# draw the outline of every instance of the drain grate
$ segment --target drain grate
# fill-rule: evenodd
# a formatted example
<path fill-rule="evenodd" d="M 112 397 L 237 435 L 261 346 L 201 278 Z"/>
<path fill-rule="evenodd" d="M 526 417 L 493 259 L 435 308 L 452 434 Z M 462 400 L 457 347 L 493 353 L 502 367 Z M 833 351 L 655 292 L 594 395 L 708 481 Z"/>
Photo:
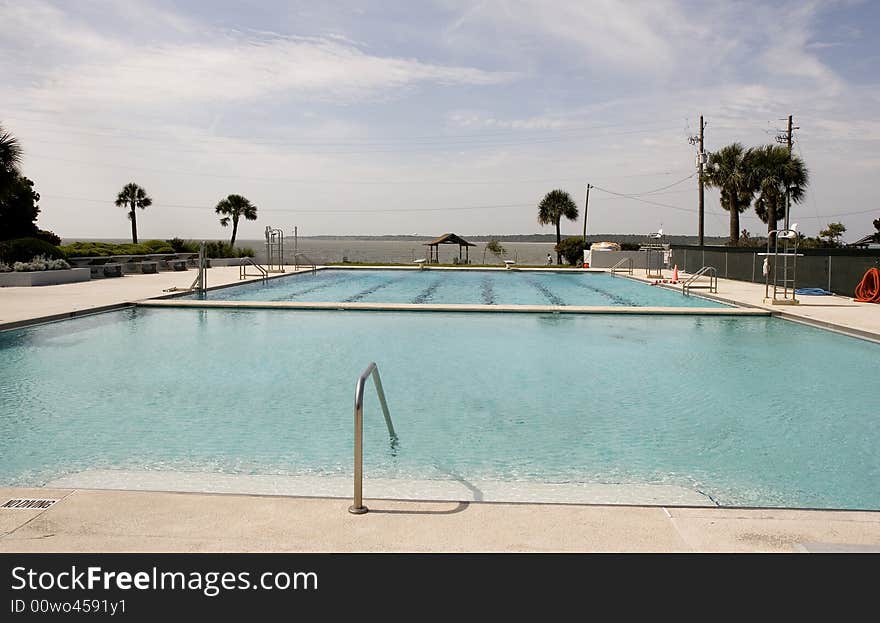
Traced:
<path fill-rule="evenodd" d="M 0 509 L 19 509 L 24 510 L 41 509 L 45 509 L 50 507 L 60 500 L 56 499 L 38 499 L 14 498 L 8 500 L 2 504 L 0 504 Z"/>

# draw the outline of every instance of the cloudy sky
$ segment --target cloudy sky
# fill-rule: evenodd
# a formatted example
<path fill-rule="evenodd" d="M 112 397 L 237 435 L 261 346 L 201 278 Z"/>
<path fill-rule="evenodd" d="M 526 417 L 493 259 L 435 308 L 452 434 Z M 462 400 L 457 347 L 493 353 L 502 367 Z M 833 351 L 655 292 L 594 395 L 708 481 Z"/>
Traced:
<path fill-rule="evenodd" d="M 751 2 L 564 0 L 391 2 L 239 1 L 188 2 L 0 0 L 0 123 L 19 138 L 25 150 L 24 169 L 42 195 L 40 225 L 66 237 L 124 238 L 131 232 L 123 210 L 112 205 L 118 189 L 131 180 L 147 188 L 155 204 L 138 215 L 140 237 L 225 237 L 211 206 L 229 193 L 244 194 L 258 206 L 260 220 L 243 225 L 238 238 L 260 238 L 266 225 L 304 234 L 501 234 L 551 232 L 536 223 L 536 204 L 551 188 L 567 189 L 583 209 L 585 184 L 591 183 L 588 231 L 596 233 L 697 233 L 695 148 L 688 143 L 704 114 L 709 152 L 737 139 L 749 146 L 772 142 L 791 113 L 797 126 L 795 152 L 806 160 L 813 179 L 806 201 L 793 209 L 793 219 L 811 236 L 832 220 L 846 224 L 848 241 L 872 231 L 871 220 L 880 216 L 874 184 L 880 171 L 880 49 L 874 36 L 880 22 L 879 2 Z M 728 222 L 715 190 L 707 190 L 706 235 L 726 235 Z M 753 233 L 766 228 L 749 212 L 741 223 Z M 579 233 L 583 222 L 564 224 L 566 233 Z"/>

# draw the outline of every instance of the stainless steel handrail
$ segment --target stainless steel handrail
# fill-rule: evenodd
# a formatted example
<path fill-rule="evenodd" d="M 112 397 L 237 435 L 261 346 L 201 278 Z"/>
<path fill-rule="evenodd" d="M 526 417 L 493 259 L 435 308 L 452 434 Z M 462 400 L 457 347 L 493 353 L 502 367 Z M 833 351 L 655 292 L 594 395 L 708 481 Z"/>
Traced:
<path fill-rule="evenodd" d="M 620 267 L 621 271 L 625 270 L 621 268 L 623 265 L 628 263 L 628 269 L 626 270 L 629 274 L 633 274 L 634 263 L 632 257 L 624 257 L 618 261 L 615 265 L 611 267 L 610 272 L 615 273 Z"/>
<path fill-rule="evenodd" d="M 682 284 L 682 290 L 683 294 L 688 294 L 689 290 L 694 289 L 707 289 L 713 293 L 717 293 L 717 271 L 715 267 L 711 266 L 704 266 L 685 280 Z M 700 276 L 708 276 L 709 280 L 709 286 L 703 286 L 693 285 Z"/>
<path fill-rule="evenodd" d="M 293 259 L 294 261 L 294 270 L 297 270 L 298 267 L 297 258 L 300 257 L 304 258 L 306 260 L 305 264 L 311 266 L 313 274 L 316 272 L 317 266 L 315 262 L 302 253 L 294 253 Z"/>
<path fill-rule="evenodd" d="M 363 413 L 364 391 L 367 379 L 372 375 L 391 441 L 392 449 L 396 448 L 398 438 L 393 426 L 378 368 L 376 362 L 371 362 L 358 378 L 356 385 L 354 407 L 354 485 L 353 504 L 349 508 L 349 512 L 353 514 L 365 514 L 369 509 L 363 505 Z"/>
<path fill-rule="evenodd" d="M 240 280 L 249 276 L 246 271 L 248 265 L 254 266 L 259 272 L 259 275 L 249 275 L 252 276 L 260 276 L 264 282 L 268 280 L 268 272 L 265 268 L 255 263 L 250 257 L 244 257 L 239 267 L 240 269 Z"/>

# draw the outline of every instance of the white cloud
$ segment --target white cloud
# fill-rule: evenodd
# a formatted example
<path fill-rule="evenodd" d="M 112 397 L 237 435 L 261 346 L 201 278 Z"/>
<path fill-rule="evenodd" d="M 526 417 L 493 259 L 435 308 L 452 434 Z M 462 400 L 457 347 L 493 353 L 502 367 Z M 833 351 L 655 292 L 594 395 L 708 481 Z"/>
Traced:
<path fill-rule="evenodd" d="M 120 6 L 125 20 L 132 21 L 149 14 L 152 24 L 170 25 L 175 36 L 182 32 L 202 41 L 143 43 L 144 38 L 96 31 L 50 4 L 36 3 L 28 5 L 0 4 L 0 19 L 14 35 L 16 52 L 21 58 L 44 56 L 42 66 L 31 63 L 31 85 L 24 93 L 31 102 L 54 109 L 76 106 L 132 106 L 136 108 L 170 107 L 201 102 L 241 102 L 273 97 L 282 97 L 339 103 L 397 97 L 402 90 L 421 84 L 446 85 L 493 85 L 515 78 L 513 72 L 491 72 L 472 67 L 431 64 L 412 58 L 373 55 L 340 36 L 318 37 L 286 37 L 269 33 L 201 32 L 187 20 L 166 12 L 151 13 L 139 3 Z M 148 33 L 163 32 L 152 27 Z"/>

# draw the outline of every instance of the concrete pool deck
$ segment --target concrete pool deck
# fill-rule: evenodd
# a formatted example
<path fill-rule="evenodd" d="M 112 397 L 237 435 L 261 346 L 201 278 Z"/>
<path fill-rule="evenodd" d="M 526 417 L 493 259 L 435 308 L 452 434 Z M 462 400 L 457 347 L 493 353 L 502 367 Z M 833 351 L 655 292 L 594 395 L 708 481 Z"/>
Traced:
<path fill-rule="evenodd" d="M 351 499 L 304 498 L 268 496 L 86 490 L 0 488 L 0 505 L 12 498 L 50 498 L 59 500 L 47 509 L 0 509 L 0 552 L 563 552 L 880 552 L 880 512 L 625 506 L 365 500 L 371 512 L 357 516 L 346 512 Z"/>
<path fill-rule="evenodd" d="M 0 288 L 0 330 L 14 328 L 21 325 L 55 320 L 122 307 L 141 299 L 168 296 L 173 293 L 164 291 L 171 288 L 185 289 L 192 285 L 197 273 L 195 269 L 184 271 L 165 271 L 153 274 L 127 274 L 122 277 L 99 279 L 75 283 L 46 286 Z M 251 275 L 244 280 L 239 280 L 239 266 L 211 267 L 207 272 L 207 281 L 209 288 L 238 284 L 261 279 Z M 291 267 L 286 267 L 287 274 L 295 272 Z M 310 268 L 304 268 L 296 272 L 310 272 Z M 269 278 L 276 278 L 284 274 L 273 274 Z"/>
<path fill-rule="evenodd" d="M 792 552 L 865 551 L 880 552 L 880 512 L 773 509 L 748 509 L 677 506 L 481 502 L 462 496 L 460 501 L 445 502 L 391 499 L 366 500 L 371 512 L 361 517 L 346 513 L 351 500 L 337 497 L 316 498 L 270 495 L 86 489 L 79 485 L 63 488 L 0 488 L 0 505 L 12 498 L 54 498 L 60 500 L 45 510 L 0 509 L 0 552 L 227 551 L 399 551 L 462 552 L 505 551 Z M 188 288 L 196 273 L 192 270 L 42 287 L 0 289 L 0 329 L 120 307 L 151 297 L 168 297 L 167 287 Z M 848 297 L 801 297 L 801 306 L 787 307 L 763 305 L 764 285 L 719 279 L 719 294 L 711 298 L 880 341 L 880 305 L 855 303 Z M 207 279 L 211 287 L 239 283 L 238 266 L 210 268 Z"/>

